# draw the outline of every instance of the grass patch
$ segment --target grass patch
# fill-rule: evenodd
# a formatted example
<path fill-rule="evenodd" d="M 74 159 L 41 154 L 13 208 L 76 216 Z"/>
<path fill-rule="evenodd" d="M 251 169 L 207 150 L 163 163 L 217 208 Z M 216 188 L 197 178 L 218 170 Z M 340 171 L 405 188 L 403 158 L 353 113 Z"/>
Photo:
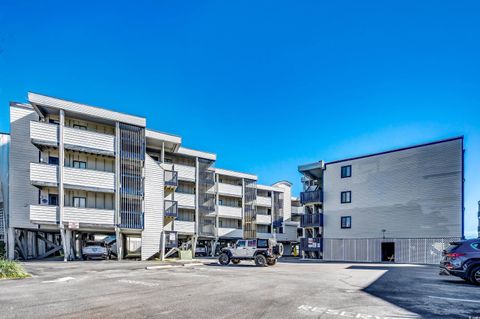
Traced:
<path fill-rule="evenodd" d="M 23 278 L 30 277 L 30 275 L 24 271 L 23 267 L 17 262 L 4 259 L 0 259 L 0 279 L 18 279 Z"/>

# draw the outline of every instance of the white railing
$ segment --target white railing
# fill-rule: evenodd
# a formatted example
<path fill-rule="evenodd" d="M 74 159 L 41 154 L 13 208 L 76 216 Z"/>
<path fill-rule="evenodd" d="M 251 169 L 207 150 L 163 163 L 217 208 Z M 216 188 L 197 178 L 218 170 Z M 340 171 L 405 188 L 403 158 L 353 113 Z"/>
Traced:
<path fill-rule="evenodd" d="M 64 207 L 64 222 L 73 222 L 89 224 L 109 226 L 114 226 L 114 211 L 112 210 L 99 209 L 89 208 Z"/>
<path fill-rule="evenodd" d="M 30 180 L 32 184 L 42 186 L 53 186 L 57 185 L 58 181 L 58 165 L 52 165 L 41 163 L 30 163 Z"/>
<path fill-rule="evenodd" d="M 111 172 L 100 171 L 87 169 L 83 169 L 68 167 L 64 167 L 64 183 L 66 188 L 84 188 L 92 190 L 97 190 L 105 192 L 114 192 L 115 187 L 114 183 L 115 179 L 115 174 Z"/>
<path fill-rule="evenodd" d="M 218 228 L 218 236 L 221 237 L 227 237 L 242 238 L 243 236 L 243 231 L 242 229 L 228 228 Z"/>
<path fill-rule="evenodd" d="M 31 140 L 35 143 L 49 145 L 54 146 L 58 144 L 58 125 L 34 121 L 30 121 L 30 136 Z"/>
<path fill-rule="evenodd" d="M 265 215 L 257 214 L 256 217 L 256 223 L 259 224 L 265 224 L 270 225 L 272 223 L 272 219 L 271 215 Z"/>
<path fill-rule="evenodd" d="M 179 193 L 175 192 L 174 197 L 176 202 L 177 201 L 178 202 L 178 206 L 182 207 L 195 207 L 195 194 L 191 194 Z"/>
<path fill-rule="evenodd" d="M 65 223 L 74 222 L 84 224 L 108 226 L 114 226 L 114 211 L 112 210 L 97 209 L 91 208 L 64 207 L 64 215 L 63 219 Z M 42 205 L 30 205 L 30 220 L 35 223 L 57 223 L 59 220 L 58 206 Z"/>
<path fill-rule="evenodd" d="M 30 221 L 34 223 L 48 223 L 55 224 L 58 220 L 58 208 L 57 206 L 43 205 L 31 205 L 29 206 L 30 210 Z"/>
<path fill-rule="evenodd" d="M 113 155 L 115 148 L 115 137 L 111 135 L 95 132 L 73 128 L 65 127 L 64 130 L 64 143 L 66 148 L 73 148 L 81 150 L 85 150 L 87 152 L 92 152 L 99 151 L 100 153 L 104 153 Z"/>
<path fill-rule="evenodd" d="M 224 217 L 242 218 L 242 208 L 240 207 L 232 207 L 228 206 L 218 205 L 217 207 L 218 215 Z"/>
<path fill-rule="evenodd" d="M 195 222 L 191 221 L 179 221 L 175 220 L 174 223 L 174 231 L 180 232 L 183 233 L 194 233 L 195 227 Z"/>
<path fill-rule="evenodd" d="M 115 174 L 111 172 L 107 172 L 87 169 L 83 169 L 68 167 L 64 167 L 64 182 L 65 188 L 76 189 L 81 189 L 106 192 L 114 192 L 114 184 Z M 58 166 L 49 164 L 39 163 L 30 163 L 30 180 L 32 184 L 42 186 L 55 186 L 58 182 Z"/>
<path fill-rule="evenodd" d="M 173 166 L 174 170 L 178 172 L 178 179 L 182 180 L 186 180 L 193 181 L 196 179 L 196 171 L 194 166 L 190 166 L 178 164 L 174 164 Z"/>
<path fill-rule="evenodd" d="M 258 206 L 271 207 L 272 205 L 272 199 L 271 197 L 257 196 L 256 201 L 256 205 Z"/>
<path fill-rule="evenodd" d="M 221 194 L 226 195 L 242 197 L 242 186 L 234 185 L 223 183 L 218 183 L 218 193 Z"/>
<path fill-rule="evenodd" d="M 291 209 L 291 214 L 294 215 L 299 215 L 304 214 L 304 208 L 302 207 L 292 206 Z"/>

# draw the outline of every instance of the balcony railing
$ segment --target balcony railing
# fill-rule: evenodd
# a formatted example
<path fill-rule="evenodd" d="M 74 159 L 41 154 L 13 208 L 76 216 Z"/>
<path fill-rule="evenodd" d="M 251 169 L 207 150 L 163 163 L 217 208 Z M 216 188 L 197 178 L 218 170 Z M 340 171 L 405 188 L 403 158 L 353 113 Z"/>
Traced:
<path fill-rule="evenodd" d="M 277 219 L 273 221 L 273 226 L 274 228 L 278 228 L 283 226 L 283 217 L 278 217 Z"/>
<path fill-rule="evenodd" d="M 114 227 L 114 211 L 110 210 L 91 208 L 86 208 L 68 207 L 67 205 L 64 209 L 64 213 L 63 220 L 65 223 L 72 222 L 80 223 L 82 225 L 93 225 Z M 59 224 L 59 217 L 58 206 L 44 205 L 30 205 L 30 221 L 34 223 L 43 224 Z"/>
<path fill-rule="evenodd" d="M 217 185 L 219 194 L 231 196 L 240 197 L 242 196 L 242 186 L 229 184 L 223 183 L 218 183 Z"/>
<path fill-rule="evenodd" d="M 319 238 L 301 238 L 300 241 L 300 248 L 302 251 L 311 252 L 321 252 L 323 251 L 322 238 L 318 237 Z"/>
<path fill-rule="evenodd" d="M 144 217 L 143 213 L 139 212 L 121 212 L 121 222 L 120 226 L 121 228 L 134 229 L 143 229 L 144 221 Z"/>
<path fill-rule="evenodd" d="M 242 208 L 240 207 L 234 207 L 230 206 L 218 205 L 217 210 L 219 216 L 237 218 L 242 218 Z"/>
<path fill-rule="evenodd" d="M 164 215 L 167 217 L 171 217 L 175 218 L 178 217 L 178 205 L 177 201 L 165 200 L 164 201 Z"/>
<path fill-rule="evenodd" d="M 270 225 L 272 223 L 272 219 L 271 215 L 267 215 L 257 214 L 256 217 L 256 223 L 259 224 Z"/>
<path fill-rule="evenodd" d="M 300 225 L 302 227 L 319 227 L 323 226 L 323 213 L 317 213 L 313 214 L 306 214 L 301 216 Z"/>
<path fill-rule="evenodd" d="M 272 206 L 272 199 L 271 197 L 257 196 L 256 200 L 256 204 L 257 206 L 270 207 Z"/>
<path fill-rule="evenodd" d="M 175 189 L 178 185 L 178 172 L 171 170 L 165 170 L 164 175 L 164 184 L 166 188 L 171 188 Z"/>
<path fill-rule="evenodd" d="M 307 204 L 319 203 L 323 202 L 323 192 L 320 190 L 315 190 L 317 191 L 313 191 L 301 192 L 300 197 L 302 205 Z"/>

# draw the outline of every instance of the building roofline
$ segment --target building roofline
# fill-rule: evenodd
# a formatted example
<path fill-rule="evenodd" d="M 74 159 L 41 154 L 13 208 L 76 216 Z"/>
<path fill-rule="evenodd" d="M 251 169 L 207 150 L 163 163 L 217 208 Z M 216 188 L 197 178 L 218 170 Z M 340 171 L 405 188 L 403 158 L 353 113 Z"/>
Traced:
<path fill-rule="evenodd" d="M 113 121 L 117 121 L 135 125 L 137 126 L 146 127 L 146 118 L 139 116 L 130 114 L 123 112 L 114 111 L 110 109 L 102 107 L 94 106 L 60 98 L 37 93 L 32 92 L 28 92 L 28 101 L 32 104 L 59 109 L 61 108 L 71 112 L 82 114 L 98 118 L 104 118 Z"/>
<path fill-rule="evenodd" d="M 234 177 L 250 179 L 255 180 L 255 181 L 259 179 L 258 178 L 257 176 L 252 174 L 246 173 L 230 170 L 218 168 L 215 168 L 215 172 L 220 175 L 230 176 Z"/>
<path fill-rule="evenodd" d="M 211 160 L 216 161 L 216 154 L 214 153 L 197 150 L 180 146 L 176 153 L 184 155 L 187 155 Z"/>
<path fill-rule="evenodd" d="M 443 143 L 452 141 L 457 140 L 462 140 L 462 142 L 464 138 L 463 134 L 462 136 L 459 136 L 435 141 L 421 144 L 414 145 L 406 147 L 394 149 L 386 151 L 375 153 L 354 157 L 338 160 L 327 162 L 324 164 L 327 165 L 332 164 L 349 161 L 366 158 L 381 155 L 412 149 L 427 146 Z M 463 142 L 462 144 L 462 149 L 463 147 Z"/>

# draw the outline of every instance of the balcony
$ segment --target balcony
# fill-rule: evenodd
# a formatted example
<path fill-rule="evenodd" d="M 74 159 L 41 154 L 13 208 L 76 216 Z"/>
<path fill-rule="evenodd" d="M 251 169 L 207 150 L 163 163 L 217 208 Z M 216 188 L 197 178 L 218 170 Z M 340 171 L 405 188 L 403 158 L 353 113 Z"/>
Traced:
<path fill-rule="evenodd" d="M 64 127 L 64 145 L 65 149 L 97 154 L 110 156 L 114 156 L 115 152 L 115 136 L 91 131 L 90 131 L 68 127 Z M 33 144 L 43 146 L 57 147 L 59 143 L 58 125 L 54 124 L 32 121 L 30 123 L 30 137 Z"/>
<path fill-rule="evenodd" d="M 222 217 L 232 218 L 236 218 L 241 219 L 242 217 L 242 208 L 240 207 L 235 207 L 220 205 L 217 206 L 218 215 Z"/>
<path fill-rule="evenodd" d="M 256 205 L 258 206 L 267 207 L 271 207 L 272 205 L 272 199 L 271 197 L 257 196 L 256 201 Z"/>
<path fill-rule="evenodd" d="M 291 209 L 291 214 L 294 215 L 303 215 L 304 213 L 304 209 L 305 208 L 301 207 L 292 206 Z"/>
<path fill-rule="evenodd" d="M 173 167 L 176 172 L 178 172 L 178 178 L 179 180 L 190 181 L 195 181 L 196 179 L 196 170 L 194 166 L 190 166 L 178 164 L 174 164 Z"/>
<path fill-rule="evenodd" d="M 273 238 L 273 234 L 269 233 L 267 233 L 257 232 L 257 238 L 262 239 L 266 239 Z"/>
<path fill-rule="evenodd" d="M 65 223 L 72 222 L 79 223 L 80 226 L 85 225 L 103 226 L 114 227 L 114 210 L 109 210 L 90 208 L 64 207 L 64 217 L 63 219 Z M 59 219 L 58 206 L 42 205 L 30 205 L 30 219 L 32 223 L 43 224 L 59 224 Z"/>
<path fill-rule="evenodd" d="M 164 183 L 165 189 L 175 190 L 177 188 L 178 184 L 178 172 L 171 170 L 165 170 L 164 173 Z"/>
<path fill-rule="evenodd" d="M 322 203 L 323 201 L 323 192 L 320 190 L 315 190 L 317 191 L 313 191 L 301 192 L 300 197 L 302 205 L 309 204 Z"/>
<path fill-rule="evenodd" d="M 300 249 L 301 251 L 312 252 L 321 252 L 323 251 L 322 238 L 318 237 L 319 238 L 300 238 Z"/>
<path fill-rule="evenodd" d="M 177 201 L 165 200 L 164 201 L 164 216 L 167 217 L 177 218 L 178 216 L 178 205 Z"/>
<path fill-rule="evenodd" d="M 238 197 L 242 197 L 242 186 L 229 184 L 223 183 L 218 183 L 217 185 L 218 189 L 217 190 L 220 195 L 224 195 Z"/>
<path fill-rule="evenodd" d="M 300 227 L 319 227 L 323 226 L 323 213 L 317 213 L 313 214 L 306 214 L 301 216 L 300 225 Z"/>
<path fill-rule="evenodd" d="M 256 222 L 257 224 L 270 225 L 272 222 L 272 217 L 271 215 L 267 215 L 257 214 L 256 217 Z"/>
<path fill-rule="evenodd" d="M 243 231 L 242 229 L 230 228 L 218 228 L 218 235 L 219 237 L 238 238 L 243 238 Z"/>
<path fill-rule="evenodd" d="M 173 225 L 174 227 L 174 231 L 181 233 L 192 234 L 195 232 L 195 222 L 191 221 L 181 221 L 175 220 Z"/>
<path fill-rule="evenodd" d="M 121 220 L 120 227 L 126 229 L 136 229 L 140 230 L 143 229 L 144 221 L 144 216 L 142 212 L 121 212 L 120 214 Z"/>
<path fill-rule="evenodd" d="M 64 167 L 64 187 L 67 189 L 76 189 L 88 191 L 112 193 L 115 191 L 115 174 L 111 172 L 107 172 L 94 170 L 68 167 Z M 54 187 L 58 186 L 58 166 L 49 164 L 39 163 L 30 163 L 30 180 L 33 186 L 50 186 Z"/>
<path fill-rule="evenodd" d="M 175 192 L 174 197 L 175 195 L 175 199 L 178 203 L 178 206 L 182 208 L 187 208 L 194 209 L 195 207 L 195 194 L 183 193 L 181 193 Z"/>

